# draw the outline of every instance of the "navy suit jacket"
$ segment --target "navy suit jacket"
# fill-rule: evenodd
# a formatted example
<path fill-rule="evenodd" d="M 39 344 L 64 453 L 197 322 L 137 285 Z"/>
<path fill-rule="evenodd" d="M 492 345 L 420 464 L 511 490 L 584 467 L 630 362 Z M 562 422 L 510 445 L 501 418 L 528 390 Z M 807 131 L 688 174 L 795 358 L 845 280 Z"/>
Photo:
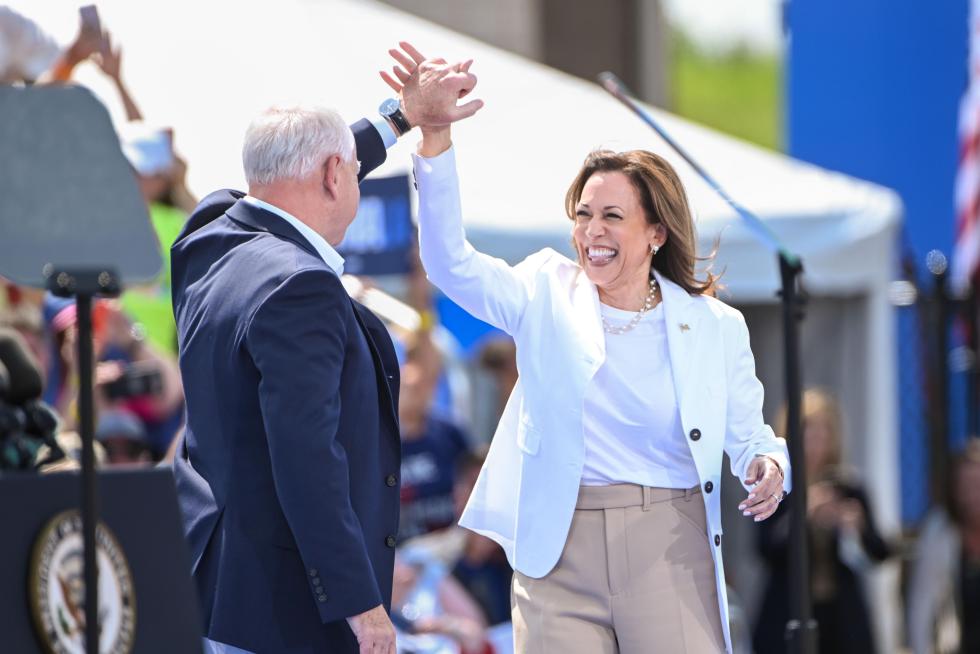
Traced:
<path fill-rule="evenodd" d="M 338 278 L 297 230 L 277 215 L 240 201 L 241 191 L 214 192 L 201 202 L 172 248 L 172 289 L 187 410 L 186 433 L 174 465 L 178 496 L 192 555 L 192 572 L 200 595 L 206 637 L 257 653 L 326 654 L 357 652 L 357 643 L 345 619 L 379 605 L 390 608 L 395 536 L 398 530 L 400 445 L 397 421 L 398 366 L 391 340 L 379 319 L 349 297 Z M 385 160 L 384 144 L 370 122 L 353 125 L 363 175 Z"/>

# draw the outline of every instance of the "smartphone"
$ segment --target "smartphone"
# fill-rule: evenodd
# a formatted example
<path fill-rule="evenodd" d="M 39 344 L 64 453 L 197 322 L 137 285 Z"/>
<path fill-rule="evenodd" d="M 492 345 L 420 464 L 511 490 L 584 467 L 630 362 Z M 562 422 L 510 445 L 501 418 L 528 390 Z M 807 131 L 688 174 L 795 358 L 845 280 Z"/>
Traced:
<path fill-rule="evenodd" d="M 104 391 L 109 399 L 125 399 L 129 398 L 159 395 L 163 390 L 163 381 L 162 374 L 154 362 L 138 362 L 128 365 L 122 375 L 116 380 L 104 385 Z"/>
<path fill-rule="evenodd" d="M 79 8 L 82 30 L 97 34 L 102 34 L 101 23 L 96 5 L 87 5 Z"/>

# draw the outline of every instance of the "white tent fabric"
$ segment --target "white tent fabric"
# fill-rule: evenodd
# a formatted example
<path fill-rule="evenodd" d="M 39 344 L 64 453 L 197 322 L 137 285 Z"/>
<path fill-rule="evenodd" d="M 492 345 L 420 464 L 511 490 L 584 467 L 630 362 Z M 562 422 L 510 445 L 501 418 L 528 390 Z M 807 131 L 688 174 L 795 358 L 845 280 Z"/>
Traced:
<path fill-rule="evenodd" d="M 476 94 L 488 104 L 478 116 L 456 129 L 468 231 L 477 246 L 511 260 L 521 259 L 533 247 L 545 245 L 567 249 L 568 227 L 562 208 L 563 193 L 586 153 L 597 146 L 618 149 L 645 148 L 662 154 L 675 163 L 687 187 L 697 217 L 703 252 L 724 231 L 716 269 L 727 266 L 726 283 L 739 301 L 769 298 L 779 279 L 772 257 L 764 257 L 728 207 L 643 124 L 593 84 L 561 73 L 374 2 L 363 0 L 289 0 L 273 3 L 226 0 L 133 5 L 122 0 L 107 0 L 99 4 L 105 22 L 124 46 L 124 73 L 150 122 L 174 126 L 177 144 L 190 163 L 190 186 L 200 191 L 243 184 L 239 155 L 243 131 L 253 114 L 269 104 L 308 101 L 335 107 L 351 120 L 370 113 L 390 92 L 376 74 L 391 61 L 385 51 L 403 37 L 414 41 L 425 52 L 453 58 L 473 57 L 480 80 Z M 863 245 L 894 226 L 902 208 L 893 192 L 766 151 L 654 109 L 657 118 L 721 184 L 772 226 L 778 236 L 807 262 L 807 286 L 816 293 L 858 293 L 874 285 L 880 262 L 859 255 Z M 91 64 L 80 68 L 78 78 L 104 97 L 118 119 L 122 114 L 112 88 Z M 407 171 L 414 136 L 396 145 L 379 175 Z M 32 10 L 54 16 L 54 6 L 71 16 L 70 4 L 54 1 Z M 56 18 L 63 32 L 64 13 Z"/>
<path fill-rule="evenodd" d="M 265 106 L 303 101 L 335 107 L 351 121 L 371 113 L 390 92 L 376 73 L 391 64 L 386 49 L 407 38 L 426 53 L 453 60 L 474 57 L 479 84 L 474 95 L 487 101 L 484 110 L 455 129 L 467 229 L 473 243 L 482 250 L 515 261 L 545 245 L 568 251 L 569 224 L 562 211 L 565 190 L 587 152 L 595 147 L 654 150 L 675 163 L 687 187 L 698 222 L 702 254 L 722 235 L 715 270 L 724 270 L 731 303 L 773 303 L 779 277 L 775 260 L 735 219 L 734 213 L 646 127 L 595 85 L 513 55 L 370 0 L 175 0 L 165 3 L 133 3 L 126 0 L 103 0 L 98 4 L 104 21 L 124 47 L 124 76 L 150 122 L 174 126 L 177 146 L 190 163 L 189 185 L 201 194 L 220 187 L 244 187 L 240 161 L 241 139 L 249 119 Z M 857 299 L 846 304 L 861 314 L 846 328 L 865 348 L 851 365 L 861 370 L 862 385 L 846 403 L 852 424 L 867 428 L 854 448 L 885 531 L 896 531 L 899 525 L 895 342 L 892 311 L 887 298 L 902 207 L 892 191 L 766 151 L 654 109 L 664 126 L 731 194 L 765 220 L 789 249 L 802 255 L 807 289 L 817 297 Z M 52 26 L 63 41 L 73 28 L 77 3 L 52 0 L 26 3 L 25 12 Z M 76 77 L 104 98 L 117 120 L 123 116 L 113 89 L 92 64 L 81 65 Z M 379 175 L 407 172 L 415 136 L 395 145 Z M 876 592 L 877 606 L 896 606 L 893 574 Z M 756 356 L 781 357 L 781 343 L 776 339 Z M 895 634 L 894 610 L 882 631 Z M 891 634 L 881 644 L 883 651 L 893 651 Z M 781 375 L 774 375 L 769 385 L 781 383 Z"/>

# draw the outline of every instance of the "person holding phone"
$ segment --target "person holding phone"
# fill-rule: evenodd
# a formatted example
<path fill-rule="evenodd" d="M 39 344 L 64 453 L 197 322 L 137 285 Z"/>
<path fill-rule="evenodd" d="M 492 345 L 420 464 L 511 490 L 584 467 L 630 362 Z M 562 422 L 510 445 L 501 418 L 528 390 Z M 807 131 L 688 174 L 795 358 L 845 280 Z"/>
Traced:
<path fill-rule="evenodd" d="M 871 611 L 862 580 L 864 573 L 894 555 L 894 548 L 880 530 L 860 475 L 843 463 L 844 432 L 842 412 L 836 399 L 824 389 L 808 388 L 802 393 L 801 414 L 807 484 L 806 528 L 813 613 L 820 630 L 818 652 L 822 654 L 874 654 L 877 650 Z M 785 504 L 758 532 L 758 553 L 769 572 L 753 635 L 753 648 L 756 654 L 778 654 L 786 650 L 785 629 L 788 620 L 791 593 L 786 573 L 791 547 L 789 538 L 793 507 Z M 786 425 L 788 410 L 784 405 L 777 418 L 776 425 Z"/>
<path fill-rule="evenodd" d="M 609 653 L 639 654 L 656 651 L 697 654 L 731 651 L 722 549 L 720 494 L 722 455 L 727 452 L 748 493 L 738 509 L 755 522 L 771 517 L 791 484 L 787 449 L 762 419 L 763 386 L 756 378 L 748 331 L 741 313 L 714 298 L 715 276 L 697 277 L 694 226 L 683 185 L 669 162 L 647 151 L 590 152 L 564 198 L 577 261 L 545 248 L 515 266 L 478 252 L 466 239 L 450 126 L 425 127 L 413 168 L 417 182 L 420 255 L 430 280 L 459 306 L 515 338 L 519 376 L 460 524 L 501 544 L 515 570 L 512 598 L 515 648 L 518 652 Z M 395 75 L 381 74 L 396 92 L 426 77 L 431 62 L 394 50 Z M 502 212 L 508 203 L 507 171 L 497 181 Z"/>
<path fill-rule="evenodd" d="M 76 65 L 88 58 L 99 50 L 102 38 L 101 25 L 96 7 L 90 4 L 79 9 L 79 28 L 73 41 L 62 51 L 56 39 L 31 18 L 13 7 L 0 5 L 0 84 L 62 83 L 69 80 Z"/>

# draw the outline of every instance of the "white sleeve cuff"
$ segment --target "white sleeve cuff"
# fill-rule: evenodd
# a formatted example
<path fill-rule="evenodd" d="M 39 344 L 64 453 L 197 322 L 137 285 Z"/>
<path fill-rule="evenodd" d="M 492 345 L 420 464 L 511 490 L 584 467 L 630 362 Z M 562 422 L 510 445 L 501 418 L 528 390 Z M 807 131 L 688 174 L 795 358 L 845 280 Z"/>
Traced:
<path fill-rule="evenodd" d="M 385 118 L 380 115 L 370 120 L 370 121 L 380 135 L 386 149 L 391 148 L 397 141 L 397 136 L 391 126 Z"/>
<path fill-rule="evenodd" d="M 432 177 L 445 179 L 448 178 L 455 178 L 456 170 L 455 154 L 454 147 L 450 146 L 445 152 L 430 158 L 424 157 L 416 153 L 412 153 L 415 177 L 417 182 L 422 183 Z"/>

